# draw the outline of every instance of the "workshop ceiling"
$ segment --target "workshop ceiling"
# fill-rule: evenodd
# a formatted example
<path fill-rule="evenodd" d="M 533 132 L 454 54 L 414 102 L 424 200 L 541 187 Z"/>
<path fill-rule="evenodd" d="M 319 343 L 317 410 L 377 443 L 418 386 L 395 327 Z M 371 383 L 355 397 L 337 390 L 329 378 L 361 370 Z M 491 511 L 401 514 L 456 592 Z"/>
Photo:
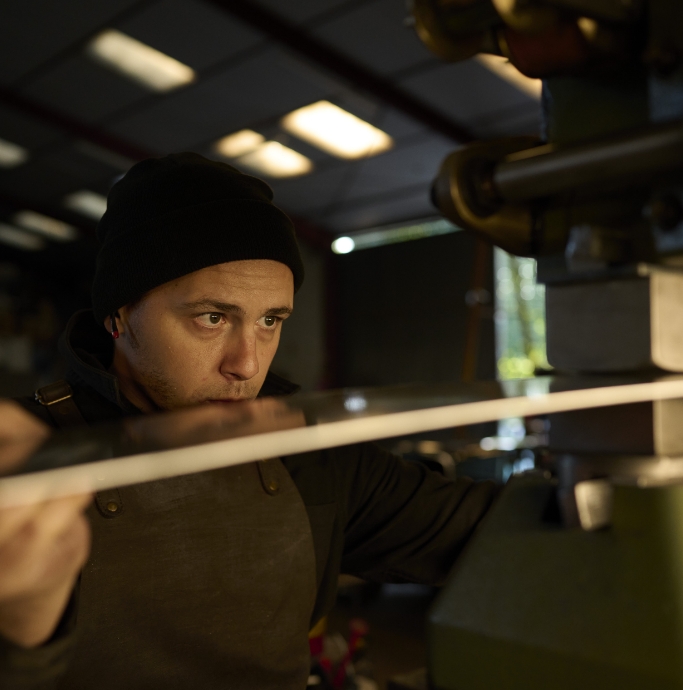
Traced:
<path fill-rule="evenodd" d="M 445 65 L 429 53 L 406 24 L 405 0 L 261 0 L 257 3 L 234 0 L 26 0 L 6 4 L 0 26 L 0 139 L 24 147 L 28 154 L 23 163 L 0 170 L 0 223 L 20 208 L 31 208 L 91 231 L 95 222 L 64 207 L 65 196 L 84 189 L 105 195 L 114 181 L 138 158 L 189 149 L 217 159 L 214 143 L 224 136 L 247 127 L 304 155 L 313 161 L 313 171 L 300 177 L 268 180 L 275 192 L 275 202 L 294 215 L 332 234 L 433 214 L 428 198 L 430 182 L 445 154 L 467 139 L 538 132 L 538 102 L 476 61 Z M 394 139 L 394 147 L 385 153 L 356 161 L 339 159 L 282 131 L 279 122 L 289 111 L 326 99 L 384 131 Z M 86 45 L 104 29 L 115 29 L 191 67 L 198 75 L 193 83 L 164 93 L 154 92 L 98 63 L 86 54 Z"/>

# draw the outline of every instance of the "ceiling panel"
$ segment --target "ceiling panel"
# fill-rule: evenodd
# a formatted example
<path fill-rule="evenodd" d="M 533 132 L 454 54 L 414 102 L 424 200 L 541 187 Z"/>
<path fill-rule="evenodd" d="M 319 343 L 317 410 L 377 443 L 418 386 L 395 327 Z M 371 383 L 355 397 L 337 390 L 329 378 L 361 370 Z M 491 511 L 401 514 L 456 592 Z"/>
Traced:
<path fill-rule="evenodd" d="M 95 185 L 100 189 L 109 187 L 115 178 L 122 173 L 120 168 L 92 155 L 88 155 L 87 149 L 82 149 L 77 142 L 62 145 L 55 148 L 41 158 L 43 163 L 51 167 L 57 175 L 67 175 Z"/>
<path fill-rule="evenodd" d="M 136 161 L 126 156 L 94 143 L 84 140 L 78 140 L 72 143 L 75 150 L 84 155 L 106 165 L 108 169 L 113 169 L 118 174 L 128 171 Z"/>
<path fill-rule="evenodd" d="M 62 61 L 23 88 L 23 93 L 39 102 L 66 113 L 78 120 L 89 123 L 99 122 L 119 110 L 149 96 L 150 92 L 126 78 L 92 61 L 82 54 Z"/>
<path fill-rule="evenodd" d="M 537 102 L 502 79 L 474 60 L 468 60 L 463 62 L 451 64 L 438 64 L 434 67 L 401 81 L 401 85 L 417 96 L 475 132 L 480 118 L 510 108 L 521 107 L 538 108 Z"/>
<path fill-rule="evenodd" d="M 431 135 L 426 140 L 415 142 L 409 145 L 401 146 L 384 154 L 361 161 L 358 165 L 353 180 L 348 189 L 345 199 L 351 199 L 384 193 L 393 189 L 398 189 L 416 185 L 424 184 L 425 188 L 429 188 L 445 156 L 456 148 L 451 140 Z"/>
<path fill-rule="evenodd" d="M 168 152 L 195 147 L 204 142 L 275 117 L 324 97 L 327 93 L 279 49 L 270 48 L 257 56 L 201 82 L 196 85 L 110 127 L 113 132 L 152 149 Z"/>
<path fill-rule="evenodd" d="M 308 22 L 334 9 L 341 8 L 345 5 L 353 5 L 358 4 L 357 1 L 341 0 L 288 0 L 284 3 L 283 0 L 259 0 L 259 4 L 265 6 L 284 17 L 295 23 L 299 23 Z"/>
<path fill-rule="evenodd" d="M 58 130 L 47 125 L 42 121 L 28 115 L 11 107 L 0 104 L 0 138 L 10 141 L 32 150 L 48 145 L 62 138 L 62 133 Z"/>
<path fill-rule="evenodd" d="M 434 60 L 433 56 L 418 38 L 413 28 L 407 28 L 404 24 L 404 19 L 408 14 L 405 4 L 402 0 L 375 0 L 315 28 L 315 34 L 336 48 L 375 71 L 382 73 L 389 73 L 404 69 L 425 60 Z"/>
<path fill-rule="evenodd" d="M 37 67 L 57 53 L 83 38 L 92 31 L 110 21 L 122 11 L 136 4 L 140 0 L 109 0 L 104 1 L 77 0 L 6 0 L 3 4 L 0 26 L 0 83 L 9 84 Z"/>
<path fill-rule="evenodd" d="M 384 210 L 399 203 L 395 198 L 387 205 L 383 199 L 392 196 L 395 191 L 406 190 L 408 208 L 414 212 L 417 198 L 419 208 L 425 210 L 424 199 L 428 197 L 430 187 L 442 161 L 454 149 L 453 142 L 444 138 L 430 135 L 419 141 L 413 142 L 382 155 L 352 163 L 340 162 L 315 174 L 290 180 L 269 182 L 276 192 L 276 201 L 291 212 L 304 215 L 323 223 L 330 219 L 346 219 L 347 213 L 352 220 L 359 216 L 363 218 L 369 217 L 369 208 L 376 205 Z"/>
<path fill-rule="evenodd" d="M 263 41 L 263 36 L 216 7 L 200 0 L 161 0 L 117 25 L 121 31 L 165 53 L 199 71 L 203 70 Z"/>
<path fill-rule="evenodd" d="M 501 109 L 478 118 L 476 125 L 476 134 L 482 138 L 492 138 L 525 134 L 538 135 L 541 128 L 541 108 L 539 103 L 534 101 L 525 104 Z"/>
<path fill-rule="evenodd" d="M 384 131 L 396 139 L 401 139 L 426 133 L 429 131 L 421 124 L 404 114 L 392 108 L 387 108 L 383 111 L 382 115 L 375 124 Z"/>
<path fill-rule="evenodd" d="M 352 205 L 333 214 L 322 214 L 311 216 L 311 219 L 323 225 L 336 234 L 354 231 L 414 218 L 433 216 L 436 212 L 429 199 L 429 186 L 421 189 L 406 191 L 390 198 L 378 199 L 365 205 Z"/>
<path fill-rule="evenodd" d="M 339 165 L 307 176 L 285 180 L 267 180 L 275 193 L 274 202 L 288 213 L 304 215 L 315 209 L 324 211 L 325 207 L 336 205 L 340 197 L 343 196 L 347 179 L 353 170 L 348 165 Z"/>
<path fill-rule="evenodd" d="M 94 180 L 85 177 L 72 171 L 66 170 L 53 159 L 39 159 L 30 161 L 25 165 L 6 171 L 0 171 L 0 193 L 42 204 L 61 206 L 63 198 L 66 194 L 85 187 L 100 192 L 105 191 L 109 187 L 95 184 Z"/>

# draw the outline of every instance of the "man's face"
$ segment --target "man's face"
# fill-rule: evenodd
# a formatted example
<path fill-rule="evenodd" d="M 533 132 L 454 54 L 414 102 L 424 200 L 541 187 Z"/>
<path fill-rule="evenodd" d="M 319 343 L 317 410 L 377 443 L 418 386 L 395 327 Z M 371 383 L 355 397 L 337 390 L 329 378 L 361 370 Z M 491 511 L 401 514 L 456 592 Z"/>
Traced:
<path fill-rule="evenodd" d="M 293 274 L 286 265 L 272 260 L 246 260 L 225 263 L 203 269 L 154 289 L 133 305 L 119 310 L 121 338 L 117 340 L 114 368 L 121 380 L 125 392 L 135 403 L 144 407 L 171 409 L 208 401 L 225 402 L 255 398 L 263 383 L 279 343 L 282 322 L 293 309 Z"/>

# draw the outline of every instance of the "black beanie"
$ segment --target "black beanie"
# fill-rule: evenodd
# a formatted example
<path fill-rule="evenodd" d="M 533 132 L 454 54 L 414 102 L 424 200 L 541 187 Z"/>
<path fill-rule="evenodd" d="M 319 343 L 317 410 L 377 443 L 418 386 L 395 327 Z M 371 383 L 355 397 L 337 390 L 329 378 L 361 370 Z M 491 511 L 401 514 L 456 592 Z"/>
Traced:
<path fill-rule="evenodd" d="M 255 259 L 271 259 L 287 265 L 293 273 L 295 292 L 303 281 L 304 271 L 291 220 L 272 203 L 273 192 L 265 182 L 242 173 L 227 164 L 209 160 L 195 153 L 179 153 L 140 162 L 131 168 L 123 178 L 114 185 L 108 196 L 107 210 L 98 224 L 97 233 L 101 246 L 98 256 L 92 294 L 95 317 L 100 322 L 119 308 L 138 298 L 157 286 L 206 267 L 231 261 Z"/>

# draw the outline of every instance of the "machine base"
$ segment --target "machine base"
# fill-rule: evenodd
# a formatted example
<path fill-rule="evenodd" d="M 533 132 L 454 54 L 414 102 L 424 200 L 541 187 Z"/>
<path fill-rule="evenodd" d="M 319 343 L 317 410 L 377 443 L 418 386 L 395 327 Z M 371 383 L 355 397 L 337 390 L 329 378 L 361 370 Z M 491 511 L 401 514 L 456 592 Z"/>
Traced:
<path fill-rule="evenodd" d="M 612 526 L 596 533 L 562 527 L 555 511 L 555 481 L 536 474 L 513 478 L 462 556 L 429 615 L 430 675 L 434 687 L 443 690 L 562 690 L 610 688 L 659 690 L 683 688 L 683 485 L 648 488 L 615 486 Z"/>

